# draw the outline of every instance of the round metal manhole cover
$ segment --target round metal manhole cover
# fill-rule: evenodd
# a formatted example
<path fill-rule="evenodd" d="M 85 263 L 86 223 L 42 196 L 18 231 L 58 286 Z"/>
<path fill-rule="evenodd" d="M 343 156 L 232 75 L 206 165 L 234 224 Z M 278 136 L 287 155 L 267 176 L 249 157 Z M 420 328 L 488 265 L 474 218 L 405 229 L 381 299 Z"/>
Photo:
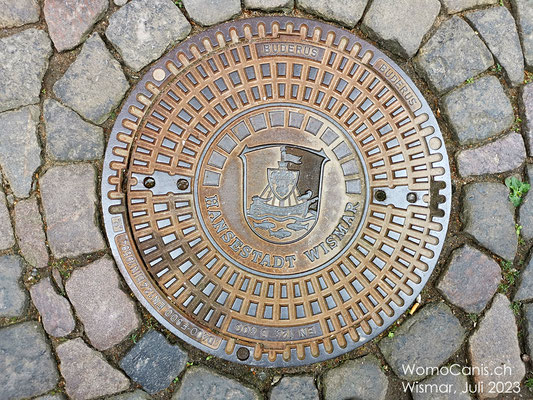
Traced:
<path fill-rule="evenodd" d="M 228 360 L 261 366 L 296 366 L 328 359 L 360 346 L 379 334 L 403 313 L 421 291 L 437 261 L 447 229 L 451 199 L 448 158 L 436 120 L 415 84 L 385 54 L 348 32 L 316 21 L 282 17 L 239 20 L 207 30 L 180 44 L 149 71 L 129 97 L 113 129 L 106 154 L 102 184 L 102 200 L 106 229 L 114 255 L 128 284 L 145 307 L 169 330 L 202 350 Z"/>

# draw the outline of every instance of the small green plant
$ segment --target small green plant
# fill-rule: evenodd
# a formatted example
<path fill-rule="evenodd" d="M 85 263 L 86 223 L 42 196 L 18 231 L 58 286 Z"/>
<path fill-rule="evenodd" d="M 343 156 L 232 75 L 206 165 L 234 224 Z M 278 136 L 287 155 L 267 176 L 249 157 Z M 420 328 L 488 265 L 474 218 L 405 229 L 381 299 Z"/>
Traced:
<path fill-rule="evenodd" d="M 521 235 L 521 231 L 523 227 L 521 225 L 517 224 L 515 224 L 516 233 L 518 238 L 519 244 L 523 245 L 525 242 Z"/>
<path fill-rule="evenodd" d="M 195 365 L 194 364 L 194 362 L 187 362 L 186 365 L 188 367 Z"/>
<path fill-rule="evenodd" d="M 214 356 L 210 355 L 206 357 L 205 360 L 208 361 L 212 359 L 213 357 Z"/>
<path fill-rule="evenodd" d="M 522 303 L 518 301 L 517 301 L 510 303 L 510 307 L 515 315 L 516 316 L 518 316 L 520 314 L 520 310 L 522 305 Z"/>
<path fill-rule="evenodd" d="M 476 323 L 478 319 L 478 314 L 474 313 L 469 313 L 468 316 L 473 323 Z"/>
<path fill-rule="evenodd" d="M 179 377 L 175 377 L 173 381 L 173 383 L 177 383 L 179 381 Z"/>
<path fill-rule="evenodd" d="M 466 81 L 467 84 L 470 84 L 474 82 L 474 78 L 472 77 L 473 78 L 468 78 Z"/>
<path fill-rule="evenodd" d="M 499 5 L 503 7 L 504 5 L 503 0 L 499 0 Z"/>
<path fill-rule="evenodd" d="M 515 177 L 510 177 L 505 179 L 505 185 L 510 189 L 509 199 L 514 206 L 517 207 L 521 204 L 523 198 L 530 188 L 530 184 L 521 181 Z"/>
<path fill-rule="evenodd" d="M 498 62 L 492 69 L 493 72 L 498 72 L 498 73 L 502 71 L 502 67 Z"/>
<path fill-rule="evenodd" d="M 183 6 L 182 0 L 178 0 L 174 1 L 175 6 L 176 5 L 180 8 L 184 7 Z"/>
<path fill-rule="evenodd" d="M 131 340 L 134 344 L 137 343 L 137 334 L 132 334 L 131 336 Z"/>
<path fill-rule="evenodd" d="M 531 391 L 533 388 L 533 378 L 527 378 L 525 382 L 525 386 Z"/>
<path fill-rule="evenodd" d="M 517 269 L 513 267 L 512 261 L 503 260 L 500 264 L 502 269 L 502 281 L 497 289 L 502 293 L 506 293 L 509 289 L 516 281 L 520 273 Z"/>
<path fill-rule="evenodd" d="M 392 331 L 388 333 L 388 337 L 391 338 L 393 338 L 395 334 L 394 335 L 394 331 L 393 333 Z"/>

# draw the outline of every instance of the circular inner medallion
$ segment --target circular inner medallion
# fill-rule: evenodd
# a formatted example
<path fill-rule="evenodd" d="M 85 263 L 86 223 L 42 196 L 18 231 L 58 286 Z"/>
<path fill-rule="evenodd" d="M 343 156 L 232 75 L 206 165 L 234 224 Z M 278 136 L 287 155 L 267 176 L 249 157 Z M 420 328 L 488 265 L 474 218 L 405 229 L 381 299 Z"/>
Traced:
<path fill-rule="evenodd" d="M 236 21 L 216 27 L 185 41 L 156 64 L 132 92 L 116 122 L 107 149 L 102 184 L 102 201 L 107 234 L 119 267 L 137 297 L 159 321 L 178 336 L 205 351 L 233 361 L 262 366 L 285 366 L 306 364 L 330 358 L 364 344 L 384 330 L 412 303 L 426 282 L 438 258 L 446 232 L 451 198 L 448 159 L 437 123 L 420 92 L 398 67 L 378 50 L 348 32 L 314 21 L 284 17 L 272 17 Z"/>

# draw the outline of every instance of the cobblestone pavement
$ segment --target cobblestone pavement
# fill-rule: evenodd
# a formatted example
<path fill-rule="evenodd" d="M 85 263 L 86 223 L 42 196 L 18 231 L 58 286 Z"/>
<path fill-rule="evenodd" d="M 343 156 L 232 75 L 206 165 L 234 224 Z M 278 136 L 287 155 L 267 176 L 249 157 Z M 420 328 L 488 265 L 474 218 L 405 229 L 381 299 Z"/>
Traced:
<path fill-rule="evenodd" d="M 533 182 L 533 0 L 265 0 L 130 0 L 0 0 L 0 399 L 87 399 L 100 397 L 118 399 L 409 399 L 437 399 L 423 392 L 424 384 L 451 385 L 452 393 L 441 393 L 439 399 L 492 398 L 498 383 L 515 382 L 520 392 L 498 396 L 503 399 L 533 398 L 528 386 L 533 386 L 531 355 L 533 351 L 533 192 L 511 203 L 505 179 L 513 177 L 522 182 Z M 421 297 L 421 307 L 411 316 L 409 312 L 378 339 L 340 358 L 298 369 L 266 370 L 235 365 L 209 356 L 180 341 L 159 325 L 133 297 L 115 266 L 105 241 L 98 198 L 104 145 L 124 97 L 153 62 L 179 41 L 212 25 L 231 19 L 275 14 L 292 15 L 325 20 L 346 28 L 383 49 L 411 76 L 430 103 L 444 135 L 451 160 L 454 193 L 450 229 L 440 261 Z M 474 373 L 430 376 L 428 370 L 404 370 L 407 364 L 431 368 L 454 365 L 481 367 Z M 482 367 L 509 366 L 507 376 L 483 375 Z M 466 385 L 483 384 L 482 394 L 458 394 Z"/>

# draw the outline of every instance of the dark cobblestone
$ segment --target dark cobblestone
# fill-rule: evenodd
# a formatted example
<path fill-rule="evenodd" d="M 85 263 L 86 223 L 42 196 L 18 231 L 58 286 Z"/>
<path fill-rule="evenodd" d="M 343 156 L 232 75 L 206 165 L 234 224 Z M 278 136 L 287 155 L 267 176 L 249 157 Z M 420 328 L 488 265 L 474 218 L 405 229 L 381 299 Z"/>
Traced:
<path fill-rule="evenodd" d="M 170 385 L 175 377 L 180 374 L 185 367 L 187 360 L 187 353 L 182 350 L 179 346 L 169 344 L 163 335 L 156 331 L 150 331 L 132 348 L 120 362 L 121 367 L 131 379 L 140 384 L 148 393 L 153 394 L 165 389 Z"/>
<path fill-rule="evenodd" d="M 319 394 L 314 382 L 314 378 L 311 376 L 284 376 L 281 380 L 271 391 L 270 400 L 319 400 Z"/>
<path fill-rule="evenodd" d="M 58 374 L 56 365 L 43 331 L 38 322 L 30 321 L 0 329 L 0 371 L 0 388 L 2 388 L 2 399 L 20 399 L 40 395 L 49 391 L 55 387 L 58 380 Z"/>
<path fill-rule="evenodd" d="M 457 318 L 452 313 L 448 306 L 442 303 L 433 303 L 426 306 L 420 311 L 402 323 L 395 333 L 393 338 L 386 337 L 379 342 L 379 346 L 385 358 L 399 378 L 411 381 L 423 379 L 426 375 L 418 375 L 415 371 L 411 372 L 403 369 L 402 366 L 411 365 L 423 367 L 427 370 L 431 367 L 438 367 L 447 361 L 460 347 L 465 336 L 465 332 Z M 439 340 L 435 340 L 437 336 Z"/>
<path fill-rule="evenodd" d="M 453 252 L 450 264 L 446 272 L 437 287 L 450 302 L 460 307 L 469 313 L 480 313 L 485 307 L 496 291 L 501 280 L 501 270 L 499 265 L 494 261 L 479 251 L 467 245 Z"/>
<path fill-rule="evenodd" d="M 326 372 L 324 379 L 324 396 L 325 400 L 343 400 L 348 398 L 384 400 L 387 393 L 388 385 L 388 379 L 381 369 L 381 365 L 378 359 L 372 355 L 369 355 L 355 360 L 351 360 L 346 362 L 340 366 Z"/>

